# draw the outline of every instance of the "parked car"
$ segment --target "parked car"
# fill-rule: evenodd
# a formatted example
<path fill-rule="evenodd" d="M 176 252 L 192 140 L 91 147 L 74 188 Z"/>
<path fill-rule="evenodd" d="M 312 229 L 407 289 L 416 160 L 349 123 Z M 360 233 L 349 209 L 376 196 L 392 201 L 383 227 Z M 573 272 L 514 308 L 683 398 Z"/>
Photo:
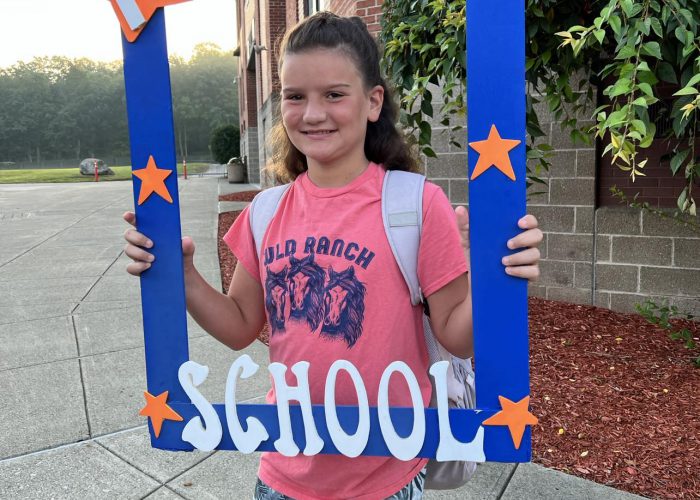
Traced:
<path fill-rule="evenodd" d="M 103 160 L 94 158 L 87 158 L 82 160 L 79 167 L 81 175 L 94 175 L 95 171 L 95 162 L 97 162 L 98 175 L 114 175 L 114 171 L 110 169 L 106 163 Z"/>

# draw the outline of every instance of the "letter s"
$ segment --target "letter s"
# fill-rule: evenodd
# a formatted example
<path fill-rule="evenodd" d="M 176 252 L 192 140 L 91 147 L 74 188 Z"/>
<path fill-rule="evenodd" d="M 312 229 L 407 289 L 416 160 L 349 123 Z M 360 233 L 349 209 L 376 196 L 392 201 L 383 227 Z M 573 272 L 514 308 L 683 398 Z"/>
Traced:
<path fill-rule="evenodd" d="M 223 433 L 221 422 L 214 408 L 196 388 L 207 379 L 209 368 L 192 361 L 187 361 L 180 366 L 178 373 L 178 378 L 182 387 L 204 419 L 207 428 L 203 426 L 201 417 L 194 417 L 186 424 L 181 437 L 201 451 L 213 451 L 221 441 Z"/>

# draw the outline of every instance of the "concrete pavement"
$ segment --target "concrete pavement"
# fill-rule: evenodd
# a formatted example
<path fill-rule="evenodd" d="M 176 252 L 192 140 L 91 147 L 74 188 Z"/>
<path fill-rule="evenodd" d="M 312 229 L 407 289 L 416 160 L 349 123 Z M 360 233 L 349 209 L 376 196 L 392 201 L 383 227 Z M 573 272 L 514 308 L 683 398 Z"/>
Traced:
<path fill-rule="evenodd" d="M 133 206 L 130 182 L 68 184 L 0 185 L 0 397 L 0 499 L 67 498 L 147 498 L 151 499 L 252 498 L 258 456 L 227 452 L 170 453 L 150 448 L 145 419 L 137 414 L 144 402 L 142 392 L 146 386 L 138 280 L 126 274 L 121 214 Z M 467 486 L 451 492 L 427 492 L 426 499 L 538 499 L 581 498 L 630 499 L 638 497 L 532 464 L 490 464 L 481 465 L 474 479 Z M 198 248 L 194 259 L 203 275 L 215 286 L 220 286 L 217 247 L 218 190 L 247 190 L 252 186 L 227 184 L 222 178 L 202 177 L 179 181 L 183 234 L 193 235 Z M 211 375 L 201 389 L 210 402 L 223 400 L 226 373 L 232 361 L 239 355 L 212 339 L 195 322 L 188 320 L 191 357 L 211 367 Z M 247 402 L 262 401 L 269 382 L 264 375 L 245 385 Z M 264 368 L 267 364 L 266 347 L 257 342 L 245 351 Z"/>

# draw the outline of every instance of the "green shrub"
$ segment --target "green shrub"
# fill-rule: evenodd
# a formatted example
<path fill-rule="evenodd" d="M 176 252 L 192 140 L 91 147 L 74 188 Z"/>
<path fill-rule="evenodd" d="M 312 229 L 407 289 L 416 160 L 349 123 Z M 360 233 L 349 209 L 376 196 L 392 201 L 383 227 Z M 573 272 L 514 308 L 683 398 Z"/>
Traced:
<path fill-rule="evenodd" d="M 673 318 L 678 318 L 686 320 L 691 320 L 695 317 L 690 314 L 681 312 L 676 306 L 670 305 L 664 300 L 660 305 L 656 303 L 651 299 L 647 299 L 643 304 L 637 304 L 636 309 L 649 323 L 657 325 L 667 331 L 671 339 L 682 341 L 686 349 L 693 351 L 698 347 L 691 331 L 687 328 L 678 329 L 672 322 Z M 700 355 L 692 354 L 692 361 L 695 366 L 700 368 Z"/>
<path fill-rule="evenodd" d="M 215 161 L 221 164 L 227 163 L 232 157 L 236 157 L 240 155 L 240 132 L 237 126 L 231 125 L 226 125 L 215 129 L 212 134 L 209 146 Z"/>

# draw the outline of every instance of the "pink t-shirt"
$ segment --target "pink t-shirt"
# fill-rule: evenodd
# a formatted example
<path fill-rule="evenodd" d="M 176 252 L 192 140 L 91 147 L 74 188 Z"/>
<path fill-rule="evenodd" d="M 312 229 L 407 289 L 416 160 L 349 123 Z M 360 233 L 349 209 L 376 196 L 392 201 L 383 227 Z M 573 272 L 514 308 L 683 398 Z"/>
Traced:
<path fill-rule="evenodd" d="M 249 274 L 259 280 L 264 289 L 267 315 L 271 328 L 269 352 L 271 361 L 279 362 L 290 368 L 298 361 L 309 361 L 309 381 L 312 404 L 323 404 L 326 375 L 332 363 L 339 359 L 348 360 L 359 370 L 367 391 L 370 406 L 376 406 L 380 378 L 387 365 L 396 360 L 406 362 L 418 379 L 425 405 L 429 404 L 431 388 L 427 373 L 428 361 L 422 324 L 422 307 L 412 307 L 408 290 L 388 243 L 381 216 L 381 197 L 384 168 L 371 162 L 368 168 L 348 185 L 338 188 L 319 188 L 304 174 L 299 176 L 287 192 L 263 239 L 262 255 L 257 256 L 246 208 L 223 238 Z M 391 457 L 360 457 L 352 459 L 341 455 L 298 456 L 291 458 L 275 453 L 263 453 L 258 476 L 274 489 L 296 499 L 375 499 L 390 496 L 407 484 L 425 465 L 426 459 L 415 459 L 407 462 Z M 419 251 L 418 276 L 424 296 L 430 295 L 466 271 L 467 267 L 452 207 L 441 189 L 432 183 L 425 183 L 423 204 L 423 227 Z M 345 372 L 340 372 L 336 385 L 336 405 L 357 405 L 354 386 Z M 411 406 L 410 392 L 400 376 L 393 376 L 389 400 L 392 406 Z M 287 370 L 287 384 L 297 386 L 295 376 Z M 274 387 L 268 394 L 267 402 L 275 403 Z"/>

